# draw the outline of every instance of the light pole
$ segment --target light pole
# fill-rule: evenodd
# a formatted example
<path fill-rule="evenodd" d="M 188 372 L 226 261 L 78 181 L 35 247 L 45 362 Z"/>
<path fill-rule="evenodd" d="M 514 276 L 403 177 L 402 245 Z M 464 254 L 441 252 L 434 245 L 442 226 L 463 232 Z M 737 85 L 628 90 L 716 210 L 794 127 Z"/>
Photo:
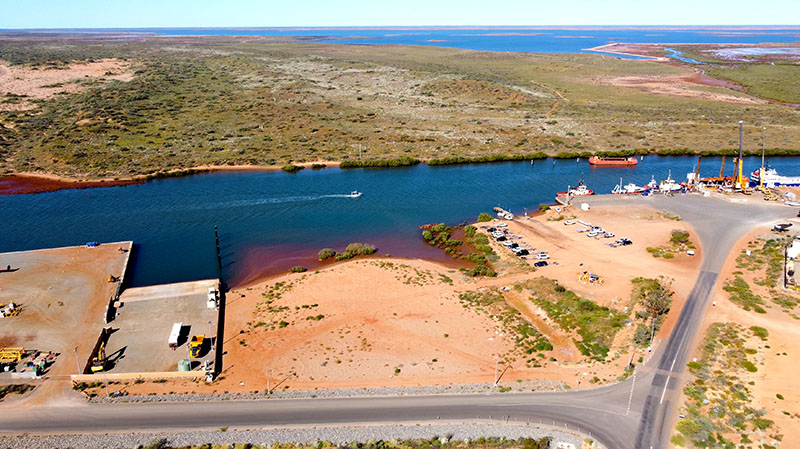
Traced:
<path fill-rule="evenodd" d="M 271 394 L 270 379 L 269 372 L 269 368 L 267 367 L 265 367 L 267 382 L 267 394 L 269 395 Z"/>
<path fill-rule="evenodd" d="M 495 362 L 495 370 L 494 385 L 497 386 L 499 380 L 498 377 L 498 372 L 499 356 L 496 355 Z"/>
<path fill-rule="evenodd" d="M 209 338 L 211 342 L 211 351 L 215 350 L 214 349 L 214 338 L 212 330 L 212 321 L 208 321 L 209 329 Z"/>

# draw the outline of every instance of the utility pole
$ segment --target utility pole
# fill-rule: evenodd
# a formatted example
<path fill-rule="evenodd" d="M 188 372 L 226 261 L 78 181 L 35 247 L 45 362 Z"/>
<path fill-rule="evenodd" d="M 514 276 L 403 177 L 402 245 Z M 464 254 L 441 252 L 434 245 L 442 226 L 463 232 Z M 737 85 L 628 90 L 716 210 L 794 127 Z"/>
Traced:
<path fill-rule="evenodd" d="M 495 362 L 495 376 L 494 385 L 497 386 L 499 380 L 498 377 L 498 372 L 499 356 L 496 356 Z"/>
<path fill-rule="evenodd" d="M 107 395 L 107 398 L 110 397 L 108 383 L 107 377 L 107 373 L 104 368 L 103 371 L 104 373 L 105 387 Z"/>
<path fill-rule="evenodd" d="M 267 384 L 267 394 L 269 395 L 271 394 L 270 379 L 269 372 L 269 368 L 267 367 L 264 369 L 266 370 Z"/>
<path fill-rule="evenodd" d="M 77 345 L 74 349 L 74 351 L 76 359 L 76 363 L 77 373 L 78 375 L 82 374 L 80 367 L 80 365 L 78 353 L 78 349 Z"/>

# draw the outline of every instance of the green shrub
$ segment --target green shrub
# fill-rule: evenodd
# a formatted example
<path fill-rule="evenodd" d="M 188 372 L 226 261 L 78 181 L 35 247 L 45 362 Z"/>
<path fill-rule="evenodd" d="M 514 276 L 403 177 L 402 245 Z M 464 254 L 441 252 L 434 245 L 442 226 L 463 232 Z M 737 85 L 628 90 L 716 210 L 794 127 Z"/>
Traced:
<path fill-rule="evenodd" d="M 651 331 L 648 327 L 640 323 L 637 327 L 635 332 L 634 339 L 634 343 L 639 346 L 646 346 L 650 343 L 650 339 Z"/>
<path fill-rule="evenodd" d="M 523 161 L 546 158 L 547 156 L 544 152 L 538 151 L 530 154 L 517 154 L 513 155 L 497 154 L 475 157 L 454 156 L 442 158 L 435 158 L 428 161 L 428 165 L 434 166 L 441 165 L 450 165 L 476 163 L 489 163 L 496 162 L 519 161 Z"/>
<path fill-rule="evenodd" d="M 465 237 L 469 238 L 473 238 L 475 236 L 477 229 L 475 226 L 469 225 L 464 228 L 465 236 Z"/>
<path fill-rule="evenodd" d="M 302 266 L 295 266 L 290 269 L 290 272 L 295 273 L 300 273 L 308 271 L 306 270 L 308 269 Z"/>
<path fill-rule="evenodd" d="M 321 250 L 320 250 L 318 254 L 318 260 L 323 261 L 335 256 L 337 252 L 330 248 L 325 248 Z"/>
<path fill-rule="evenodd" d="M 477 222 L 488 222 L 493 220 L 493 217 L 488 213 L 483 212 L 485 213 L 480 213 L 478 217 Z"/>
<path fill-rule="evenodd" d="M 432 231 L 438 233 L 446 232 L 451 230 L 452 229 L 443 223 L 438 223 L 440 224 L 433 225 L 431 228 Z"/>
<path fill-rule="evenodd" d="M 372 245 L 360 243 L 350 243 L 346 248 L 345 252 L 350 253 L 356 255 L 369 255 L 373 254 L 378 250 Z"/>
<path fill-rule="evenodd" d="M 357 168 L 380 168 L 413 166 L 421 162 L 417 159 L 405 156 L 394 159 L 374 160 L 355 160 L 353 161 L 349 160 L 340 162 L 340 168 L 344 169 Z"/>
<path fill-rule="evenodd" d="M 753 335 L 759 338 L 764 341 L 766 341 L 768 336 L 768 332 L 765 328 L 758 326 L 754 326 L 750 327 L 750 329 L 753 333 Z"/>
<path fill-rule="evenodd" d="M 741 364 L 746 370 L 753 373 L 758 371 L 757 367 L 751 362 L 748 360 L 742 360 Z"/>
<path fill-rule="evenodd" d="M 430 242 L 431 241 L 432 241 L 434 237 L 431 231 L 425 230 L 422 234 L 423 239 Z"/>
<path fill-rule="evenodd" d="M 689 243 L 689 233 L 685 231 L 681 230 L 673 230 L 670 238 L 670 242 L 675 245 L 684 245 Z"/>
<path fill-rule="evenodd" d="M 281 168 L 284 172 L 291 173 L 295 173 L 303 169 L 305 167 L 291 164 L 287 164 L 281 167 Z"/>
<path fill-rule="evenodd" d="M 542 204 L 539 206 L 539 210 L 543 212 L 549 210 L 550 210 L 550 206 L 545 204 Z"/>

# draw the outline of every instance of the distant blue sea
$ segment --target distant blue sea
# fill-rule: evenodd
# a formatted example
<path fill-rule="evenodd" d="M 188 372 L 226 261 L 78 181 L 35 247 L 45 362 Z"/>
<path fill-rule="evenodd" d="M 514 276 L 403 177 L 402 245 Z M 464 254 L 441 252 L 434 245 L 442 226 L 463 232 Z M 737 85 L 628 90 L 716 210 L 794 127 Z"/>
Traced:
<path fill-rule="evenodd" d="M 554 53 L 580 53 L 587 49 L 615 42 L 642 43 L 737 43 L 792 42 L 800 41 L 800 28 L 753 30 L 743 28 L 685 27 L 678 29 L 651 27 L 624 29 L 609 27 L 570 29 L 559 28 L 545 29 L 536 28 L 530 29 L 496 27 L 470 30 L 458 29 L 422 29 L 418 28 L 396 29 L 310 28 L 305 29 L 271 28 L 255 29 L 251 28 L 179 29 L 101 29 L 63 30 L 79 32 L 111 32 L 152 33 L 166 35 L 231 35 L 254 36 L 313 36 L 335 43 L 371 45 L 416 45 L 448 47 L 484 51 Z"/>

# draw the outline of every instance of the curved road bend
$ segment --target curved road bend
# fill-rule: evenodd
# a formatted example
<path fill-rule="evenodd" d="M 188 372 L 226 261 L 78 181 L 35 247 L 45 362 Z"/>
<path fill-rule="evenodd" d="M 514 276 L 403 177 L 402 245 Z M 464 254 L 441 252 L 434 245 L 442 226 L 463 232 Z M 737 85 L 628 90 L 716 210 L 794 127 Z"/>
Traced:
<path fill-rule="evenodd" d="M 158 431 L 196 429 L 274 427 L 278 426 L 413 422 L 443 420 L 499 419 L 564 426 L 584 432 L 610 449 L 657 449 L 665 446 L 671 430 L 671 418 L 678 399 L 681 379 L 709 297 L 730 249 L 741 236 L 754 226 L 793 216 L 794 209 L 754 201 L 746 206 L 716 199 L 693 196 L 682 198 L 647 197 L 625 198 L 600 196 L 586 200 L 592 204 L 644 204 L 677 214 L 694 227 L 702 244 L 704 255 L 701 271 L 668 340 L 659 346 L 648 365 L 638 369 L 635 383 L 630 379 L 618 384 L 587 390 L 552 393 L 457 395 L 244 401 L 227 401 L 200 403 L 104 404 L 75 407 L 45 407 L 28 410 L 10 410 L 0 414 L 0 434 L 92 433 L 120 431 Z"/>

